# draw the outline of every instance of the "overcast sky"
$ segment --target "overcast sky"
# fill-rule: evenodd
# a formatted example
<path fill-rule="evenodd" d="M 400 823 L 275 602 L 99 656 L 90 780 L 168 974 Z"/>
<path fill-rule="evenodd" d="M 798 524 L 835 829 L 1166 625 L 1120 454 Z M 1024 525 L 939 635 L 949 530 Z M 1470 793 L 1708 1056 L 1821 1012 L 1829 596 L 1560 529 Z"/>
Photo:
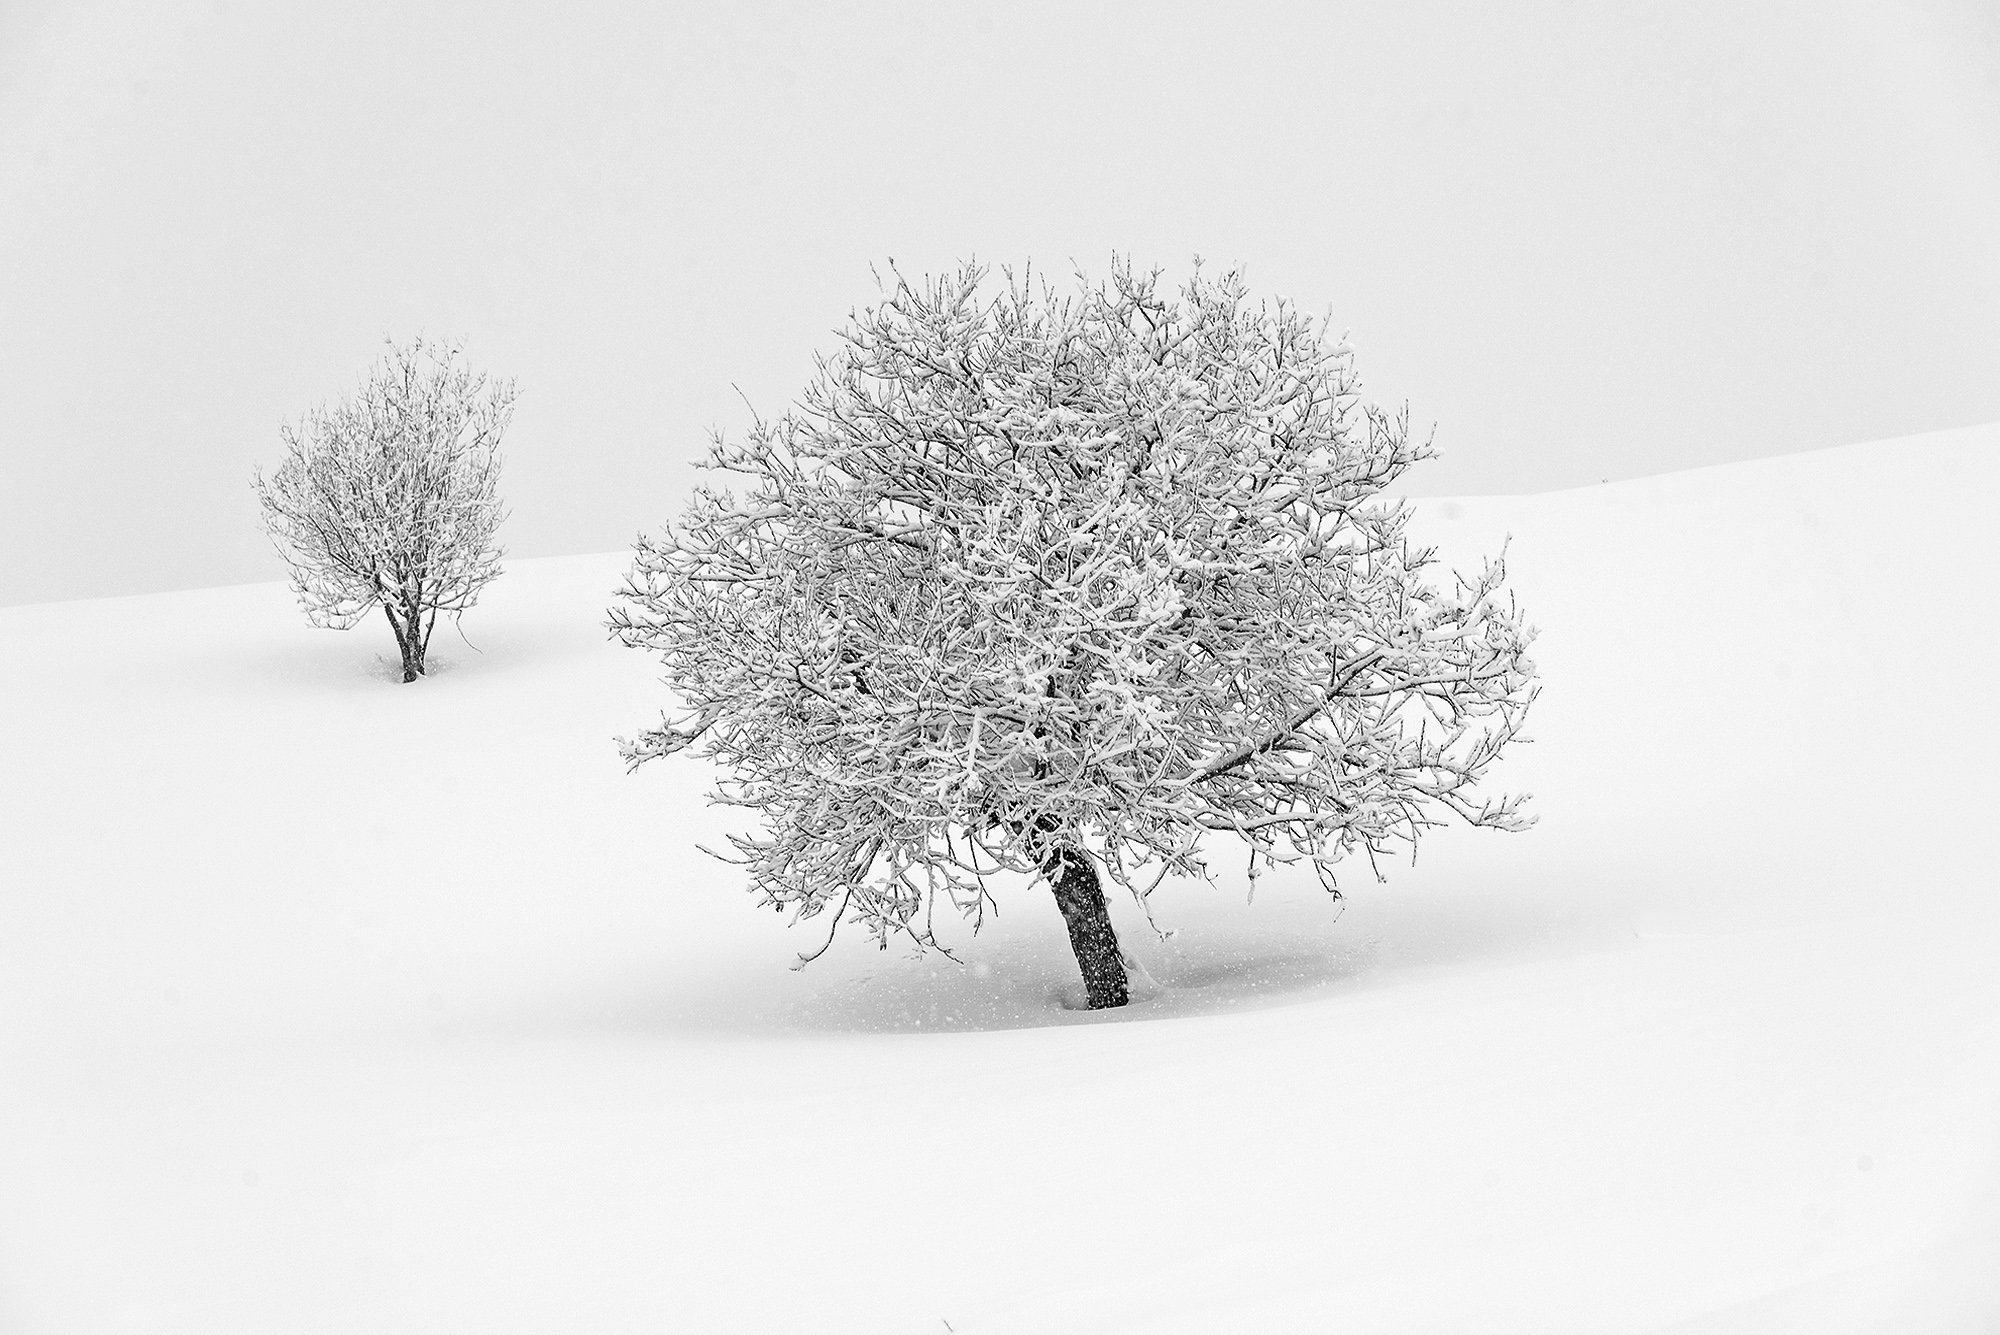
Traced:
<path fill-rule="evenodd" d="M 789 402 L 848 310 L 873 296 L 872 261 L 932 272 L 963 258 L 1102 272 L 1114 250 L 1179 271 L 1192 255 L 1245 267 L 1253 292 L 1285 295 L 1352 332 L 1365 393 L 1435 425 L 1446 456 L 1410 479 L 1419 494 L 1539 490 L 2000 418 L 2000 12 L 1985 0 L 1909 3 L 1080 5 L 248 3 L 244 0 L 0 0 L 0 604 L 281 578 L 257 527 L 249 469 L 278 461 L 280 423 L 350 390 L 390 334 L 458 337 L 479 366 L 518 379 L 521 401 L 507 445 L 508 548 L 519 557 L 613 549 L 677 511 L 710 426 L 734 429 Z"/>

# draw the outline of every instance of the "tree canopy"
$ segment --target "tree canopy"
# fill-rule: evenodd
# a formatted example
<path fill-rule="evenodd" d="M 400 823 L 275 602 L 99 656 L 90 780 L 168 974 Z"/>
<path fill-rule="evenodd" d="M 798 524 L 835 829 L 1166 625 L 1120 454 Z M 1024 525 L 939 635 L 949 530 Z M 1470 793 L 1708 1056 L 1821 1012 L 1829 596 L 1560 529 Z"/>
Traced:
<path fill-rule="evenodd" d="M 734 441 L 717 434 L 706 463 L 741 488 L 704 487 L 666 533 L 642 541 L 610 628 L 624 644 L 658 653 L 681 712 L 623 744 L 632 765 L 692 747 L 724 767 L 717 798 L 758 812 L 763 828 L 731 838 L 761 900 L 810 916 L 823 910 L 932 945 L 939 906 L 980 919 L 997 869 L 1051 875 L 1065 849 L 1141 897 L 1166 874 L 1200 874 L 1217 835 L 1247 844 L 1252 869 L 1304 860 L 1331 886 L 1339 861 L 1409 843 L 1446 813 L 1501 830 L 1526 826 L 1521 797 L 1481 797 L 1477 784 L 1522 724 L 1535 692 L 1527 629 L 1496 558 L 1475 577 L 1427 582 L 1431 556 L 1405 539 L 1406 510 L 1379 492 L 1432 450 L 1397 417 L 1358 400 L 1352 348 L 1286 302 L 1251 302 L 1240 275 L 1195 272 L 1176 293 L 1124 263 L 1071 292 L 974 267 L 912 284 L 893 274 L 879 303 L 857 313 L 797 404 Z"/>

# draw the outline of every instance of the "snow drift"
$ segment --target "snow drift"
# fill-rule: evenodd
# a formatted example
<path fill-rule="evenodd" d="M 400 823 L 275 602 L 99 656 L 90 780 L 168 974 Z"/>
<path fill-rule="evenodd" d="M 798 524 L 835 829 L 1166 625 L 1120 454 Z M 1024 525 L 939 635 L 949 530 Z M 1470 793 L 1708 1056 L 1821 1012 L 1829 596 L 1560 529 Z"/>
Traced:
<path fill-rule="evenodd" d="M 1118 928 L 1160 985 L 1124 1012 L 1068 1010 L 1074 968 L 1047 893 L 1025 885 L 954 963 L 843 944 L 802 974 L 785 966 L 819 938 L 752 909 L 733 871 L 695 851 L 729 828 L 693 762 L 626 775 L 613 745 L 665 704 L 646 661 L 608 643 L 601 622 L 624 555 L 518 563 L 458 634 L 439 630 L 428 681 L 398 686 L 386 634 L 311 632 L 278 584 L 0 610 L 6 760 L 0 776 L 0 1329 L 34 1332 L 1024 1331 L 1975 1332 L 2000 1322 L 2000 923 L 1986 841 L 2000 733 L 1982 675 L 2000 646 L 1991 612 L 2000 425 L 1539 496 L 1420 502 L 1418 532 L 1468 559 L 1512 533 L 1511 575 L 1535 623 L 1546 692 L 1499 782 L 1534 792 L 1543 824 L 1521 837 L 1447 829 L 1381 886 L 1356 867 L 1337 905 L 1300 877 L 1162 889 L 1162 942 L 1121 902 Z"/>

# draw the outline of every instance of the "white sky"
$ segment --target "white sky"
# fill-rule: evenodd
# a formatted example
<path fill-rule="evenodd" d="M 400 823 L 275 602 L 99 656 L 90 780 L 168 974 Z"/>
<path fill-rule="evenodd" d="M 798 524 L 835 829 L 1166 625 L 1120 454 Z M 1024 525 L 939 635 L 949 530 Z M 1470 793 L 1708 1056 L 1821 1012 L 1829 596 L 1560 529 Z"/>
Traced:
<path fill-rule="evenodd" d="M 508 444 L 509 549 L 522 556 L 615 548 L 677 510 L 709 426 L 734 427 L 787 404 L 847 310 L 872 295 L 871 260 L 931 271 L 965 258 L 1101 270 L 1113 249 L 1174 268 L 1198 253 L 1351 329 L 1366 392 L 1436 424 L 1447 457 L 1410 479 L 1418 493 L 1528 491 L 2000 418 L 2000 16 L 1980 0 L 1863 4 L 864 5 L 257 5 L 182 0 L 5 0 L 0 28 L 0 604 L 279 578 L 256 524 L 248 471 L 278 458 L 278 423 L 349 389 L 388 333 L 460 336 L 480 366 L 519 379 L 522 400 Z"/>

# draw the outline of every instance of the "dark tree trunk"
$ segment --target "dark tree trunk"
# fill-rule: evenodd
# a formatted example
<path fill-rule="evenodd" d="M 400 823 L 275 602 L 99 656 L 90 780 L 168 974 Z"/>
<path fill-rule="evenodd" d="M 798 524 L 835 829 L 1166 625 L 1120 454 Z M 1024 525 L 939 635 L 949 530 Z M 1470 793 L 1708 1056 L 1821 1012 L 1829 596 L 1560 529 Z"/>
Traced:
<path fill-rule="evenodd" d="M 1129 1002 L 1128 984 L 1121 953 L 1108 911 L 1108 905 L 1094 867 L 1083 853 L 1073 848 L 1057 847 L 1046 859 L 1042 867 L 1068 928 L 1071 944 L 1085 983 L 1088 1008 L 1095 1009 L 1123 1006 Z"/>
<path fill-rule="evenodd" d="M 415 620 L 407 614 L 400 622 L 394 612 L 385 601 L 384 612 L 396 637 L 403 668 L 403 682 L 408 683 L 415 681 L 423 672 L 423 650 Z"/>
<path fill-rule="evenodd" d="M 414 602 L 405 603 L 404 618 L 406 641 L 404 652 L 405 683 L 426 673 L 425 657 L 426 643 L 423 633 L 420 607 Z"/>

